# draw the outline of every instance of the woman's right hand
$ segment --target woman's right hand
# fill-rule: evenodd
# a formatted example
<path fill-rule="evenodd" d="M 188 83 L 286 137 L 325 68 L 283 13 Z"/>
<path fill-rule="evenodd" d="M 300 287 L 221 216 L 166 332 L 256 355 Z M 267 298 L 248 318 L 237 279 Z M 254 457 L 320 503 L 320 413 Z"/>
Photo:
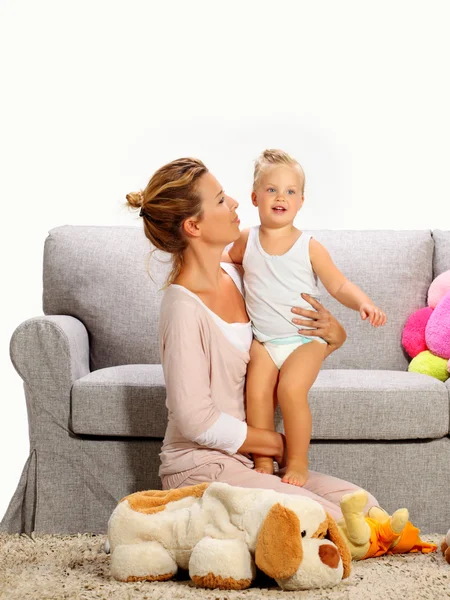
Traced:
<path fill-rule="evenodd" d="M 285 467 L 287 463 L 287 451 L 286 438 L 284 434 L 281 433 L 279 434 L 281 439 L 280 448 L 279 454 L 274 456 L 274 460 L 278 463 L 279 469 L 281 469 Z"/>

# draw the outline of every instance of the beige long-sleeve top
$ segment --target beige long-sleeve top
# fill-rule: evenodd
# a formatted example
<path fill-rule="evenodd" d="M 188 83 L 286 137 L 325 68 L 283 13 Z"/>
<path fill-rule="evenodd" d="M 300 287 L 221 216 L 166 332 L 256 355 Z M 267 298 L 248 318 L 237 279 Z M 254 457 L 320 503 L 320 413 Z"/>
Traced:
<path fill-rule="evenodd" d="M 244 394 L 245 378 L 250 352 L 240 350 L 227 339 L 201 302 L 187 294 L 178 286 L 168 286 L 161 303 L 159 327 L 159 348 L 166 386 L 166 404 L 168 411 L 168 422 L 160 456 L 161 461 L 159 475 L 178 473 L 215 460 L 224 453 L 231 454 L 243 463 L 252 466 L 250 457 L 236 452 L 245 440 L 246 434 Z M 222 435 L 216 437 L 212 432 L 221 429 Z M 228 430 L 224 437 L 224 427 Z"/>

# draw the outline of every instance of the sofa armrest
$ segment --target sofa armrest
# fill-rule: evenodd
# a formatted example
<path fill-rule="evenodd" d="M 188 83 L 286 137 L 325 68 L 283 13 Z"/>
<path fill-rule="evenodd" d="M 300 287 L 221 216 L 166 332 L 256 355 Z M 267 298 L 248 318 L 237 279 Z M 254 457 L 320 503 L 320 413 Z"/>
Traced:
<path fill-rule="evenodd" d="M 26 398 L 29 424 L 30 444 L 32 449 L 40 435 L 44 432 L 48 433 L 49 422 L 66 431 L 70 430 L 70 409 L 71 389 L 74 382 L 89 373 L 89 343 L 87 330 L 82 322 L 73 317 L 65 315 L 48 315 L 28 319 L 18 326 L 13 333 L 10 342 L 10 358 L 17 372 L 23 380 Z"/>
<path fill-rule="evenodd" d="M 0 526 L 0 530 L 10 532 L 24 531 L 30 533 L 34 530 L 50 531 L 63 529 L 66 519 L 61 500 L 55 500 L 62 495 L 67 500 L 72 490 L 71 509 L 76 527 L 81 527 L 82 518 L 89 510 L 83 494 L 72 492 L 83 478 L 86 467 L 83 454 L 78 447 L 80 443 L 71 428 L 71 393 L 73 382 L 89 373 L 89 342 L 87 330 L 81 321 L 73 317 L 64 315 L 34 317 L 25 321 L 14 330 L 10 342 L 10 359 L 23 381 L 28 417 L 30 448 L 30 454 L 21 476 L 19 484 Z"/>
<path fill-rule="evenodd" d="M 70 386 L 78 379 L 89 373 L 89 343 L 87 330 L 82 322 L 73 317 L 65 315 L 48 315 L 31 318 L 25 321 L 14 330 L 10 343 L 10 356 L 14 367 L 25 383 L 33 386 L 33 382 L 42 380 L 45 373 L 52 373 L 55 381 L 59 380 Z"/>

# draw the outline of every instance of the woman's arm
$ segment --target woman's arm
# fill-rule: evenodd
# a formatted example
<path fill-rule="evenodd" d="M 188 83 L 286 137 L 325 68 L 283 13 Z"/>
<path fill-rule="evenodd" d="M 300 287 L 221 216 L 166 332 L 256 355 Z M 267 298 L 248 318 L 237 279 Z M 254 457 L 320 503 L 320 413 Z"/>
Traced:
<path fill-rule="evenodd" d="M 286 461 L 286 443 L 284 434 L 278 433 L 273 431 L 247 426 L 247 436 L 244 442 L 237 452 L 242 453 L 251 453 L 260 454 L 266 456 L 272 456 L 278 463 L 280 468 L 284 468 Z"/>
<path fill-rule="evenodd" d="M 347 337 L 345 330 L 339 321 L 319 302 L 313 297 L 303 293 L 302 296 L 316 311 L 295 307 L 291 308 L 292 312 L 303 317 L 310 317 L 306 319 L 293 318 L 293 322 L 301 327 L 302 326 L 313 327 L 313 329 L 299 329 L 298 333 L 304 335 L 321 337 L 327 341 L 328 345 L 325 358 L 344 344 Z"/>
<path fill-rule="evenodd" d="M 203 327 L 202 310 L 195 300 L 183 300 L 164 307 L 160 316 L 160 350 L 166 388 L 166 405 L 177 428 L 184 438 L 205 447 L 221 450 L 231 455 L 237 453 L 243 446 L 255 448 L 244 452 L 257 451 L 259 443 L 270 451 L 270 456 L 280 453 L 281 435 L 270 431 L 248 432 L 248 423 L 219 410 L 212 399 L 207 348 L 209 344 L 207 329 Z"/>
<path fill-rule="evenodd" d="M 207 358 L 204 349 L 209 343 L 196 316 L 198 307 L 192 303 L 178 302 L 160 317 L 160 352 L 166 386 L 166 405 L 178 429 L 183 437 L 206 447 L 221 450 L 229 454 L 242 453 L 257 453 L 273 457 L 280 465 L 285 463 L 285 435 L 273 431 L 248 427 L 247 423 L 228 414 L 219 411 L 212 400 Z"/>

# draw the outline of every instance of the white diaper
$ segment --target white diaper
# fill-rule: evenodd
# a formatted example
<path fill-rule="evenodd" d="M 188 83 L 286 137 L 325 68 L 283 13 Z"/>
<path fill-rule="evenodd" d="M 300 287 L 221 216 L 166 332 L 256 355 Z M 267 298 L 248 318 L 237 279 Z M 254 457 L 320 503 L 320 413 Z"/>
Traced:
<path fill-rule="evenodd" d="M 321 343 L 328 344 L 325 340 L 319 337 L 307 337 L 297 333 L 298 340 L 290 343 L 286 343 L 270 341 L 262 342 L 278 369 L 281 369 L 281 367 L 290 354 L 300 346 L 312 341 L 316 340 Z"/>

